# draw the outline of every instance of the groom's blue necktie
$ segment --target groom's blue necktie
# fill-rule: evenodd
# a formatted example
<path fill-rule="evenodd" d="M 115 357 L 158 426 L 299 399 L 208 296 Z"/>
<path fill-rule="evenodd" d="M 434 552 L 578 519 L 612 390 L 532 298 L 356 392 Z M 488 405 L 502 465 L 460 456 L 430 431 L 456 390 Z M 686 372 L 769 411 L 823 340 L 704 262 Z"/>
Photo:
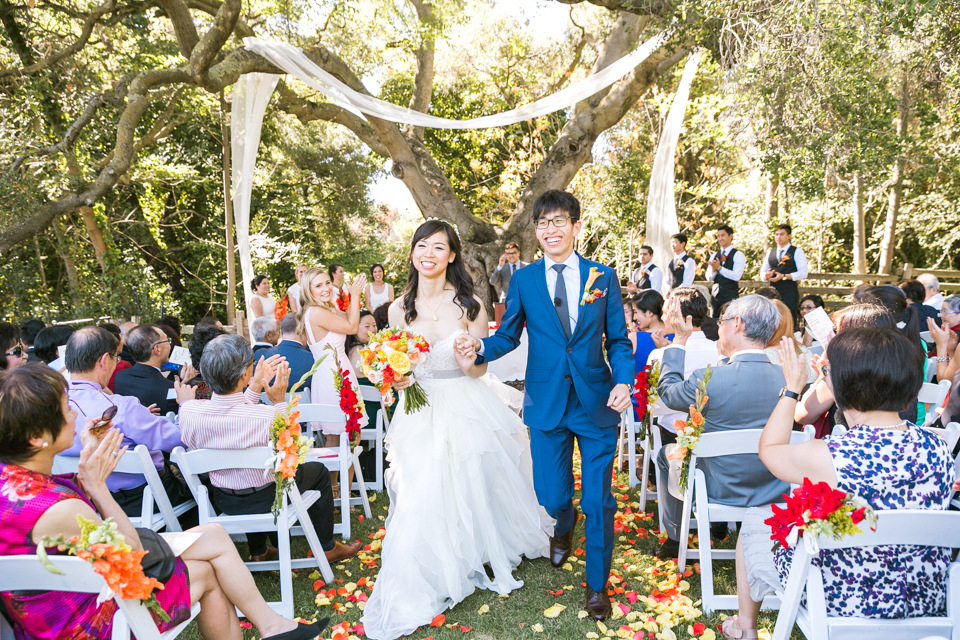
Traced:
<path fill-rule="evenodd" d="M 569 340 L 571 333 L 569 310 L 563 271 L 567 266 L 563 264 L 554 264 L 551 268 L 557 272 L 557 279 L 555 287 L 554 298 L 555 311 L 567 337 Z"/>

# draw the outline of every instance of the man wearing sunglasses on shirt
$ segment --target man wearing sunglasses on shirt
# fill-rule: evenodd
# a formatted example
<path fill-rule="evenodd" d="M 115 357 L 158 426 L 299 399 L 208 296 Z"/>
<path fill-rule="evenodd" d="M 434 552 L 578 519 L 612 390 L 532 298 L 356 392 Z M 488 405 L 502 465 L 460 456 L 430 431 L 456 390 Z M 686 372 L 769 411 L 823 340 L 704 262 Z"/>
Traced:
<path fill-rule="evenodd" d="M 144 406 L 154 405 L 161 409 L 161 415 L 171 412 L 178 413 L 180 404 L 174 393 L 174 376 L 165 377 L 162 372 L 163 366 L 168 363 L 173 346 L 167 334 L 155 325 L 140 325 L 127 334 L 124 344 L 137 362 L 133 367 L 116 373 L 113 390 L 118 394 L 137 397 Z M 180 374 L 180 379 L 185 382 L 197 374 L 188 367 Z"/>
<path fill-rule="evenodd" d="M 104 390 L 116 367 L 119 342 L 111 333 L 101 327 L 86 327 L 75 332 L 67 341 L 65 361 L 72 378 L 68 384 L 68 396 L 70 403 L 77 412 L 76 434 L 80 433 L 88 417 L 98 420 L 109 417 L 115 406 L 116 411 L 111 424 L 103 425 L 117 427 L 123 434 L 123 444 L 131 450 L 141 443 L 149 449 L 155 466 L 172 504 L 176 505 L 190 498 L 188 487 L 169 469 L 163 455 L 182 443 L 179 426 L 155 415 L 135 397 L 118 394 L 108 395 Z M 116 501 L 128 516 L 140 516 L 143 490 L 146 481 L 144 476 L 136 474 L 112 473 L 105 483 Z M 175 380 L 173 384 L 178 400 L 182 402 L 194 398 L 195 389 Z M 73 447 L 59 455 L 79 456 L 81 449 L 80 441 L 77 435 Z"/>

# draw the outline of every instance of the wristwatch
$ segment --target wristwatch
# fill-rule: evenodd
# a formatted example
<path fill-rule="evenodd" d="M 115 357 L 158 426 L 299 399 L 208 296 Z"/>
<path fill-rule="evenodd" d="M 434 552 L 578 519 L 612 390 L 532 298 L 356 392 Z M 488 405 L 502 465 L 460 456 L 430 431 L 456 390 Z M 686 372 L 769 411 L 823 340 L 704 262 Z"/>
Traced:
<path fill-rule="evenodd" d="M 801 398 L 800 394 L 794 392 L 789 390 L 785 387 L 783 387 L 780 392 L 779 397 L 781 398 L 786 397 L 794 400 L 798 402 Z"/>

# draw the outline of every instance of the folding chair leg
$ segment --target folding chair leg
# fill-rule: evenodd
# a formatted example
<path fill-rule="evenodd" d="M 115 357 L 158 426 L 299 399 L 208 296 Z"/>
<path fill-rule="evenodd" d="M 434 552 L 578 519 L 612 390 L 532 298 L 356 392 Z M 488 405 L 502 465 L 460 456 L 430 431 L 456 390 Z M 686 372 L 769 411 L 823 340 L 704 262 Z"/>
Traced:
<path fill-rule="evenodd" d="M 317 562 L 320 571 L 324 579 L 328 584 L 333 582 L 334 576 L 332 569 L 326 559 L 323 549 L 310 520 L 308 512 L 300 494 L 294 487 L 288 494 L 305 536 Z"/>
<path fill-rule="evenodd" d="M 625 419 L 623 415 L 621 415 L 620 427 L 619 429 L 617 447 L 616 470 L 618 472 L 622 470 L 622 465 L 624 449 L 625 431 L 627 427 Z"/>
<path fill-rule="evenodd" d="M 795 550 L 793 562 L 794 567 L 799 563 L 800 571 L 794 571 L 792 567 L 785 588 L 773 633 L 772 640 L 788 640 L 792 632 L 811 565 L 811 561 L 804 544 L 798 544 Z"/>
<path fill-rule="evenodd" d="M 292 581 L 292 570 L 288 503 L 282 507 L 277 523 L 283 523 L 278 529 L 279 571 L 281 598 L 278 606 L 270 606 L 280 615 L 289 619 L 293 619 L 294 607 L 294 601 Z"/>
<path fill-rule="evenodd" d="M 688 478 L 688 486 L 685 492 L 685 498 L 683 502 L 683 512 L 679 543 L 678 566 L 678 572 L 682 574 L 684 570 L 688 554 L 688 546 L 693 497 L 693 479 Z"/>
<path fill-rule="evenodd" d="M 651 456 L 652 445 L 648 433 L 643 443 L 642 468 L 641 476 L 638 480 L 641 486 L 640 499 L 640 509 L 646 513 L 646 504 L 649 499 L 647 486 L 648 482 L 650 464 L 652 455 Z"/>
<path fill-rule="evenodd" d="M 631 489 L 638 483 L 637 473 L 637 467 L 636 436 L 631 422 L 626 428 L 628 467 L 628 484 Z"/>
<path fill-rule="evenodd" d="M 352 455 L 353 465 L 358 486 L 364 509 L 365 517 L 368 519 L 372 518 L 372 514 L 368 496 L 359 460 L 359 456 L 363 450 L 360 445 L 354 451 Z"/>

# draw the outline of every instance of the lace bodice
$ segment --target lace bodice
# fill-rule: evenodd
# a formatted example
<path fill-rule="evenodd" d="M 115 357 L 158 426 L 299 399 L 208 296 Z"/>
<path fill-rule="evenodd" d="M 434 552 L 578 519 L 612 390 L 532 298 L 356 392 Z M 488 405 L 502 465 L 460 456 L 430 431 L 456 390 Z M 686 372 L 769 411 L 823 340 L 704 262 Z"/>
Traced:
<path fill-rule="evenodd" d="M 437 379 L 459 377 L 464 375 L 457 364 L 454 353 L 454 339 L 460 335 L 468 333 L 464 330 L 458 330 L 436 344 L 431 345 L 430 350 L 421 361 L 415 369 L 415 376 L 422 379 Z"/>

